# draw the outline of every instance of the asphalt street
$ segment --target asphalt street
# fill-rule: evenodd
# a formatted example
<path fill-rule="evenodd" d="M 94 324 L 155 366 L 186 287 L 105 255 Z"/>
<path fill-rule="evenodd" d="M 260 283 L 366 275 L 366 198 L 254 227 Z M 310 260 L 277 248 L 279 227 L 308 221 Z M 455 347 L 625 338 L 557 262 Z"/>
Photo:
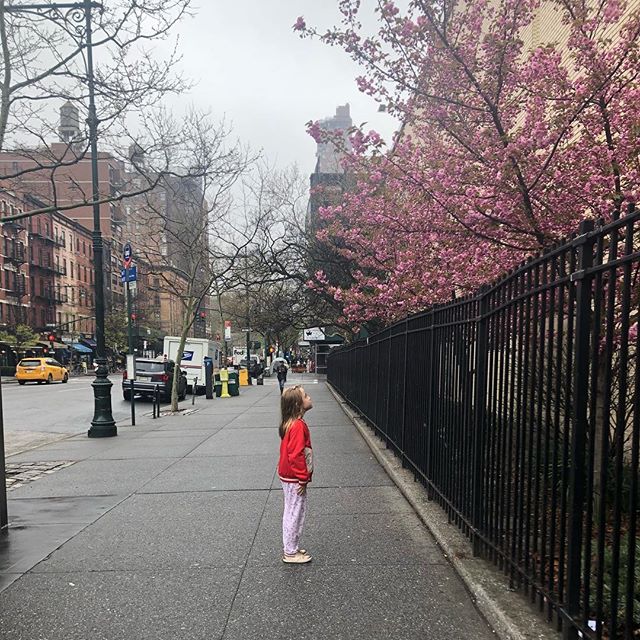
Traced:
<path fill-rule="evenodd" d="M 67 384 L 55 383 L 48 385 L 39 385 L 32 383 L 21 386 L 17 384 L 2 384 L 2 396 L 6 455 L 11 455 L 20 451 L 87 431 L 93 416 L 93 401 L 92 376 L 83 376 L 70 379 Z M 113 384 L 112 393 L 112 411 L 117 424 L 130 424 L 130 405 L 122 399 L 121 374 L 111 374 L 110 378 Z M 145 401 L 137 404 L 138 411 L 149 412 L 153 409 L 150 401 Z"/>

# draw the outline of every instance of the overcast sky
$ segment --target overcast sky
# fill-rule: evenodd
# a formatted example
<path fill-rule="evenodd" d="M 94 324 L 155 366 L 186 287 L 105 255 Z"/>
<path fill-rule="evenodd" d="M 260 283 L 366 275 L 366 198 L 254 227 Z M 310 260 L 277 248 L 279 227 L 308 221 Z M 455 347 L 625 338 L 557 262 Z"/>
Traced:
<path fill-rule="evenodd" d="M 198 82 L 190 94 L 181 98 L 181 102 L 209 109 L 217 117 L 225 116 L 232 124 L 235 135 L 254 149 L 263 149 L 266 157 L 281 166 L 296 163 L 305 174 L 311 173 L 315 164 L 315 142 L 305 133 L 305 122 L 333 115 L 337 105 L 350 103 L 353 123 L 368 122 L 367 128 L 377 129 L 388 141 L 396 125 L 389 115 L 377 112 L 377 103 L 357 90 L 355 82 L 358 68 L 343 51 L 308 39 L 302 40 L 291 28 L 298 16 L 303 14 L 308 24 L 327 27 L 338 22 L 337 0 L 198 0 L 197 17 L 185 20 L 178 28 L 184 73 Z"/>

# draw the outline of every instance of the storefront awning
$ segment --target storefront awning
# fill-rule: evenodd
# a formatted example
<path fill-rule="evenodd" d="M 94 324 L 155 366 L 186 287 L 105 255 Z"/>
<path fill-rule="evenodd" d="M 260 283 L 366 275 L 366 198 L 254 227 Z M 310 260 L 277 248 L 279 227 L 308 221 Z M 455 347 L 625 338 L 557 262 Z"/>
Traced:
<path fill-rule="evenodd" d="M 88 354 L 92 353 L 92 350 L 84 345 L 79 343 L 72 343 L 71 347 L 80 353 L 84 353 Z"/>
<path fill-rule="evenodd" d="M 88 338 L 81 338 L 81 342 L 93 349 L 97 348 L 97 343 L 92 339 Z"/>

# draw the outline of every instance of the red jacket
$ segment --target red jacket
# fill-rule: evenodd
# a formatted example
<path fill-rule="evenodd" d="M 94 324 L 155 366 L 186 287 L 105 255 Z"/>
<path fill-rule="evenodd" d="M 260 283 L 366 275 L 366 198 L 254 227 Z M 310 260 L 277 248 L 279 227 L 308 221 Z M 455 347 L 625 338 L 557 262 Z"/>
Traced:
<path fill-rule="evenodd" d="M 283 482 L 306 484 L 311 481 L 313 470 L 312 452 L 309 428 L 302 419 L 296 419 L 291 424 L 281 442 L 278 469 L 278 475 Z"/>

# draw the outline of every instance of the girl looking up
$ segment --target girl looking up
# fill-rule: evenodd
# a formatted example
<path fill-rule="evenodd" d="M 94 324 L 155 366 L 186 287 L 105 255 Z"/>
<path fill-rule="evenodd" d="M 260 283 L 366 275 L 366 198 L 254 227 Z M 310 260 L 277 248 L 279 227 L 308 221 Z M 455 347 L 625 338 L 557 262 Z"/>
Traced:
<path fill-rule="evenodd" d="M 284 495 L 283 528 L 283 539 L 284 553 L 282 558 L 283 562 L 301 564 L 310 562 L 312 558 L 299 544 L 303 529 L 307 505 L 307 485 L 311 481 L 313 470 L 312 452 L 309 428 L 303 419 L 305 413 L 313 407 L 311 399 L 302 386 L 294 386 L 283 391 L 281 398 L 281 419 L 279 434 L 281 438 L 278 474 L 282 484 Z"/>

